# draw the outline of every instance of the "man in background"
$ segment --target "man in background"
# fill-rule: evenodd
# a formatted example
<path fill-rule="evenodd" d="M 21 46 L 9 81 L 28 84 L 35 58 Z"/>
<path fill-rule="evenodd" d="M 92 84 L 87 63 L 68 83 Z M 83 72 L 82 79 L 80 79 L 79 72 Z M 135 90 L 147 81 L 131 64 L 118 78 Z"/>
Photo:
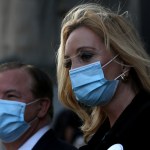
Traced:
<path fill-rule="evenodd" d="M 49 75 L 32 65 L 29 65 L 16 62 L 5 63 L 0 65 L 0 139 L 6 150 L 66 150 L 76 150 L 76 148 L 56 138 L 54 132 L 51 128 L 51 123 L 53 116 L 53 105 L 52 101 L 53 97 L 53 86 Z"/>

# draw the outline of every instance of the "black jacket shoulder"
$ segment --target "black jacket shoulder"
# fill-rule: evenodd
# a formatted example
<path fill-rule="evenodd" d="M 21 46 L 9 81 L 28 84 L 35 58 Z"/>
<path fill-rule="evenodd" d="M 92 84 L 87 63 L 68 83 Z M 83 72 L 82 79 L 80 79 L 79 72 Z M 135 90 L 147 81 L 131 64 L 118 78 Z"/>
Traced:
<path fill-rule="evenodd" d="M 77 148 L 76 148 L 70 144 L 57 138 L 55 135 L 54 130 L 50 129 L 49 131 L 45 133 L 42 137 L 36 144 L 33 148 L 32 150 L 77 150 Z"/>

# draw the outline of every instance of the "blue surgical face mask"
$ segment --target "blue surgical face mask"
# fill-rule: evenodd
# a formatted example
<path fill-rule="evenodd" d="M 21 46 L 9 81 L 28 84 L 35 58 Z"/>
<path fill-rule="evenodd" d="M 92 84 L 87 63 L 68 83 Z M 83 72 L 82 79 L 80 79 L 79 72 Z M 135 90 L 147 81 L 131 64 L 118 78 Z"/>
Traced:
<path fill-rule="evenodd" d="M 104 74 L 102 69 L 105 65 L 105 67 L 114 60 L 117 56 L 116 56 L 112 59 L 102 67 L 99 61 L 88 65 L 83 66 L 78 68 L 72 69 L 69 72 L 73 91 L 76 97 L 76 100 L 88 106 L 106 105 L 104 104 L 106 104 L 111 100 L 115 93 L 119 82 L 119 80 L 117 80 L 122 74 L 117 77 L 116 79 L 112 80 L 107 80 L 104 76 Z"/>
<path fill-rule="evenodd" d="M 0 99 L 0 138 L 3 142 L 8 143 L 12 142 L 16 140 L 28 130 L 30 126 L 30 124 L 33 120 L 29 123 L 27 123 L 24 119 L 25 107 L 28 105 L 30 105 L 40 100 L 41 99 L 38 99 L 34 101 L 27 104 L 22 102 L 6 100 Z"/>

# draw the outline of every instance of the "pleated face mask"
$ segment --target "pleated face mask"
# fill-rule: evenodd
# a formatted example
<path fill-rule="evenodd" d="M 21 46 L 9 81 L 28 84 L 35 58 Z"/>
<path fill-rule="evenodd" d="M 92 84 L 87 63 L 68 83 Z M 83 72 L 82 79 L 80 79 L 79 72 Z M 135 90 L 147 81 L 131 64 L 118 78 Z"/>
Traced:
<path fill-rule="evenodd" d="M 119 82 L 119 80 L 115 80 L 119 77 L 113 80 L 107 80 L 104 76 L 104 75 L 101 64 L 99 61 L 97 62 L 80 67 L 73 69 L 69 70 L 69 73 L 71 81 L 73 91 L 75 95 L 77 101 L 86 105 L 89 106 L 105 105 L 106 104 L 111 100 L 115 93 Z M 108 62 L 105 66 L 109 64 L 109 63 L 113 60 L 118 56 L 116 56 Z"/>
<path fill-rule="evenodd" d="M 0 138 L 3 142 L 8 143 L 12 142 L 16 140 L 28 130 L 30 126 L 30 124 L 34 119 L 31 122 L 27 123 L 24 119 L 25 107 L 28 105 L 30 105 L 40 100 L 41 99 L 34 100 L 34 101 L 27 104 L 22 102 L 6 100 L 0 99 Z"/>

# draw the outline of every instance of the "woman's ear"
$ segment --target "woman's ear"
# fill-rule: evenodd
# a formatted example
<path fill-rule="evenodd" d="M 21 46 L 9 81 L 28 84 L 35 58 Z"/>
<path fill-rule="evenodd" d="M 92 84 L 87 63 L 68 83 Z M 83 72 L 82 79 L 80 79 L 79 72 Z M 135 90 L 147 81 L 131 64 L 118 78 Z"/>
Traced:
<path fill-rule="evenodd" d="M 122 67 L 122 72 L 127 72 L 131 69 L 129 67 L 123 66 Z"/>
<path fill-rule="evenodd" d="M 123 82 L 127 82 L 129 77 L 129 73 L 131 68 L 130 67 L 126 65 L 122 65 L 122 73 L 121 78 Z"/>
<path fill-rule="evenodd" d="M 131 68 L 129 65 L 123 64 L 122 67 L 122 72 L 124 72 L 128 77 L 129 72 Z"/>
<path fill-rule="evenodd" d="M 38 118 L 42 118 L 46 116 L 49 112 L 49 110 L 52 104 L 50 99 L 48 98 L 42 98 L 40 101 L 40 106 L 41 108 L 37 116 Z"/>

